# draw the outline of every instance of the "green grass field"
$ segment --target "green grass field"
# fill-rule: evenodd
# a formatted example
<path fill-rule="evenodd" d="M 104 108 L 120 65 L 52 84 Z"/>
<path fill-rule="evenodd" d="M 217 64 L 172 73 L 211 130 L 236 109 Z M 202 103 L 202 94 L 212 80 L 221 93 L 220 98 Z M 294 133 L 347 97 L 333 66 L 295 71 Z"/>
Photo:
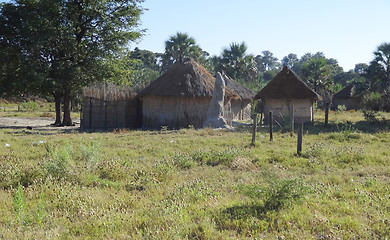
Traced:
<path fill-rule="evenodd" d="M 331 112 L 329 127 L 323 127 L 323 112 L 316 115 L 318 121 L 304 127 L 302 156 L 296 156 L 296 137 L 277 129 L 274 134 L 274 141 L 270 142 L 267 128 L 259 128 L 256 145 L 251 147 L 251 129 L 243 127 L 232 131 L 199 130 L 185 129 L 174 131 L 148 131 L 76 132 L 68 134 L 47 134 L 34 131 L 15 129 L 0 129 L 0 238 L 9 239 L 390 239 L 390 233 L 390 125 L 385 121 L 374 123 L 365 122 L 361 112 Z"/>

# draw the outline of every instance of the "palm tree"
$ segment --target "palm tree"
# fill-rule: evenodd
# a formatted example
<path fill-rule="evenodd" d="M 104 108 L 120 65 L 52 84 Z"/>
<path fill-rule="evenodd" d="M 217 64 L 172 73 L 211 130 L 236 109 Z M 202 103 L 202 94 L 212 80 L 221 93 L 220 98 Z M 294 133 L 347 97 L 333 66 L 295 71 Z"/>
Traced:
<path fill-rule="evenodd" d="M 247 49 L 247 45 L 243 42 L 241 43 L 234 43 L 230 44 L 230 48 L 224 49 L 222 53 L 221 62 L 226 73 L 236 79 L 242 79 L 248 81 L 255 79 L 257 75 L 257 70 L 254 59 L 253 55 L 248 54 L 246 53 Z"/>
<path fill-rule="evenodd" d="M 390 84 L 390 43 L 383 43 L 378 47 L 377 51 L 374 52 L 375 58 L 372 64 L 374 64 L 378 66 L 381 70 L 385 77 L 384 76 L 383 82 L 384 80 L 384 84 L 387 88 Z"/>
<path fill-rule="evenodd" d="M 165 54 L 167 58 L 172 62 L 170 63 L 182 62 L 184 58 L 189 57 L 196 59 L 201 56 L 202 52 L 200 47 L 196 44 L 195 39 L 191 37 L 186 33 L 184 33 L 178 32 L 177 34 L 170 37 L 165 43 Z"/>

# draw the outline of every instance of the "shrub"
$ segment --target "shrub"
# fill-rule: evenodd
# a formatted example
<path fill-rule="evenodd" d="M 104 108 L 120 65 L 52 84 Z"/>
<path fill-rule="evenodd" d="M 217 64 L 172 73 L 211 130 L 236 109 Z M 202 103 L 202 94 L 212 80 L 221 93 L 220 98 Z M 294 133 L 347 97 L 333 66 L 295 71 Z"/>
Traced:
<path fill-rule="evenodd" d="M 38 110 L 39 106 L 37 102 L 35 101 L 30 101 L 22 103 L 22 109 L 29 112 L 36 111 Z"/>
<path fill-rule="evenodd" d="M 18 223 L 24 223 L 24 221 L 26 205 L 25 197 L 23 189 L 19 183 L 17 187 L 13 196 L 13 206 L 15 213 L 15 221 Z"/>
<path fill-rule="evenodd" d="M 80 147 L 81 159 L 86 162 L 87 166 L 89 170 L 94 171 L 101 162 L 102 160 L 102 152 L 103 152 L 101 144 L 97 142 L 95 142 L 90 145 L 81 144 Z"/>
<path fill-rule="evenodd" d="M 68 177 L 72 169 L 72 162 L 71 147 L 67 145 L 63 146 L 63 147 L 52 150 L 50 146 L 49 145 L 45 145 L 48 153 L 48 160 L 42 165 L 48 176 L 49 175 L 50 175 L 55 178 L 64 178 Z"/>

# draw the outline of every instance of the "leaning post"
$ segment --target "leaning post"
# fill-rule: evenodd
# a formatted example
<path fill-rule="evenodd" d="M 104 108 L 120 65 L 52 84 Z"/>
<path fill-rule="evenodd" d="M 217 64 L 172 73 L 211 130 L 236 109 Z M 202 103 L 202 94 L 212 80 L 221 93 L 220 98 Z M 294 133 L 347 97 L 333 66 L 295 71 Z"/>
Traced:
<path fill-rule="evenodd" d="M 292 138 L 294 131 L 294 117 L 295 119 L 294 112 L 294 105 L 292 105 L 291 108 L 290 116 L 291 124 L 290 131 L 290 135 Z"/>
<path fill-rule="evenodd" d="M 302 146 L 303 130 L 303 122 L 299 124 L 298 130 L 297 145 L 297 155 L 300 156 L 302 151 Z"/>
<path fill-rule="evenodd" d="M 253 114 L 252 117 L 253 115 L 253 128 L 252 137 L 252 141 L 251 145 L 254 146 L 255 144 L 256 139 L 257 125 L 257 114 Z"/>
<path fill-rule="evenodd" d="M 271 112 L 269 112 L 269 122 L 270 126 L 269 124 L 270 137 L 270 141 L 274 140 L 273 139 L 273 113 Z"/>

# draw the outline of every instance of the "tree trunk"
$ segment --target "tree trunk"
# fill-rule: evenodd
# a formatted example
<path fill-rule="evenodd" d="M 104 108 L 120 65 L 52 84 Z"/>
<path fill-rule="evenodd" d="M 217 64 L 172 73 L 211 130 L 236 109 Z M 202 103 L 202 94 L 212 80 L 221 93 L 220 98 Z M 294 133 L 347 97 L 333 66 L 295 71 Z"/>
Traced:
<path fill-rule="evenodd" d="M 53 94 L 55 101 L 55 109 L 56 115 L 55 122 L 52 124 L 55 126 L 60 126 L 61 124 L 62 113 L 61 104 L 62 94 L 57 93 L 53 93 Z"/>
<path fill-rule="evenodd" d="M 73 124 L 71 117 L 71 95 L 70 97 L 71 92 L 70 88 L 66 88 L 64 94 L 64 113 L 62 125 L 65 126 L 72 126 Z"/>

